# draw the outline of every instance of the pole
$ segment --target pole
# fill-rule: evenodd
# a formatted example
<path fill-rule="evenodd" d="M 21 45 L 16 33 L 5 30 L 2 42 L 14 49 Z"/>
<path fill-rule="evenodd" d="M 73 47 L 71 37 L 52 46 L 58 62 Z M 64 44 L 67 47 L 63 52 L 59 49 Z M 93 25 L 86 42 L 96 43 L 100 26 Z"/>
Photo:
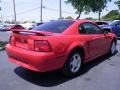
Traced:
<path fill-rule="evenodd" d="M 60 3 L 60 14 L 59 18 L 62 19 L 62 9 L 61 0 L 60 1 L 59 5 Z"/>
<path fill-rule="evenodd" d="M 1 21 L 3 25 L 3 23 L 2 13 L 1 9 L 2 10 L 1 4 L 1 0 L 0 1 L 0 5 L 1 17 Z"/>
<path fill-rule="evenodd" d="M 17 24 L 16 15 L 16 9 L 15 4 L 15 0 L 13 0 L 13 4 L 14 12 L 14 18 L 15 24 Z"/>
<path fill-rule="evenodd" d="M 99 10 L 98 15 L 98 19 L 101 20 L 101 10 Z"/>
<path fill-rule="evenodd" d="M 40 22 L 42 22 L 42 8 L 43 4 L 42 6 L 43 0 L 41 0 L 40 11 Z"/>

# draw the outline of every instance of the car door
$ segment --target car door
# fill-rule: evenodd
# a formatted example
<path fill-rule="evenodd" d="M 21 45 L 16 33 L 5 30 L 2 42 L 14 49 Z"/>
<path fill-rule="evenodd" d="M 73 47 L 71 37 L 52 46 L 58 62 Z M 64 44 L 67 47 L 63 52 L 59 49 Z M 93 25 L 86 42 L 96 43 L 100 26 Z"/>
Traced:
<path fill-rule="evenodd" d="M 112 29 L 112 32 L 118 36 L 120 36 L 120 21 L 113 21 L 110 25 Z"/>
<path fill-rule="evenodd" d="M 86 41 L 87 45 L 87 50 L 88 58 L 87 56 L 88 59 L 91 58 L 99 56 L 103 54 L 104 52 L 105 54 L 105 49 L 107 46 L 105 39 L 105 35 L 101 33 L 100 28 L 96 25 L 92 23 L 84 23 L 80 25 L 80 28 L 83 30 L 80 30 L 80 34 L 83 34 L 85 37 L 90 38 Z"/>

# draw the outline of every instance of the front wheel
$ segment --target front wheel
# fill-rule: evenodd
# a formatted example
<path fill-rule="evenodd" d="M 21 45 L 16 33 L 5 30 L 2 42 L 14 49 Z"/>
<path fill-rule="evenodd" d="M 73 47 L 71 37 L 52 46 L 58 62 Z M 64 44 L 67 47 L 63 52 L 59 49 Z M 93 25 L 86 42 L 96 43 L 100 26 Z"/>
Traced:
<path fill-rule="evenodd" d="M 115 54 L 116 48 L 116 44 L 114 40 L 111 44 L 110 50 L 110 54 L 113 55 Z"/>
<path fill-rule="evenodd" d="M 63 70 L 63 74 L 67 76 L 71 76 L 75 75 L 80 71 L 82 64 L 82 58 L 83 60 L 82 55 L 79 51 L 74 51 L 68 58 L 64 66 Z"/>

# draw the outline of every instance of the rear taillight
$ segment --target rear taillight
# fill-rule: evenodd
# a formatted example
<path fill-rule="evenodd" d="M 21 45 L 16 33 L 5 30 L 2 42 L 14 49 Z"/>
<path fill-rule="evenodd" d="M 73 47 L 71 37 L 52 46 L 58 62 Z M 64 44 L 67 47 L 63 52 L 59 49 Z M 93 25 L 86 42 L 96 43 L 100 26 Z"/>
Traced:
<path fill-rule="evenodd" d="M 51 52 L 52 50 L 50 45 L 48 41 L 46 40 L 35 40 L 34 43 L 34 49 L 35 51 L 44 52 Z"/>
<path fill-rule="evenodd" d="M 10 36 L 9 41 L 10 45 L 11 44 L 11 40 L 12 36 Z"/>
<path fill-rule="evenodd" d="M 10 44 L 13 45 L 14 45 L 14 37 L 10 36 L 9 41 Z"/>

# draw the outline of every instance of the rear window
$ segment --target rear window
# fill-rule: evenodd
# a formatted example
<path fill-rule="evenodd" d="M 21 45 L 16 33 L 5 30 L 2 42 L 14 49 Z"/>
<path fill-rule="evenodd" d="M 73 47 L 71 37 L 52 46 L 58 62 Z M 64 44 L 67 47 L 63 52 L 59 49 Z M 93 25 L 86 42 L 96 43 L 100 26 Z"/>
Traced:
<path fill-rule="evenodd" d="M 34 28 L 32 29 L 38 31 L 43 31 L 57 33 L 62 33 L 64 31 L 75 22 L 71 20 L 56 20 L 58 21 L 53 21 L 46 23 L 45 23 Z"/>

